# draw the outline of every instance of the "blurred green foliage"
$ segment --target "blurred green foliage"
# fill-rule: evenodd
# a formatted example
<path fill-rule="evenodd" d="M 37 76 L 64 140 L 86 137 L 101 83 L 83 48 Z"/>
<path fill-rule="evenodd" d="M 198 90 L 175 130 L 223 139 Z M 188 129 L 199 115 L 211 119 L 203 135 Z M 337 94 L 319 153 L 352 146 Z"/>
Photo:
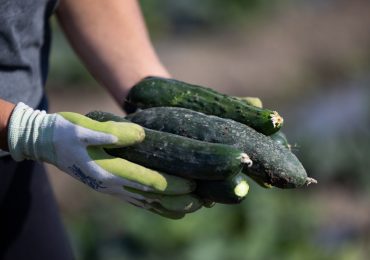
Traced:
<path fill-rule="evenodd" d="M 214 260 L 235 259 L 304 259 L 363 259 L 363 245 L 343 230 L 339 229 L 338 234 L 329 226 L 323 227 L 319 212 L 325 207 L 316 201 L 317 197 L 311 195 L 308 190 L 292 191 L 272 189 L 267 191 L 251 183 L 251 193 L 243 203 L 237 206 L 217 205 L 211 209 L 205 209 L 187 216 L 181 220 L 169 220 L 123 204 L 114 199 L 97 197 L 82 216 L 76 216 L 69 218 L 69 224 L 77 247 L 78 259 L 107 259 L 111 260 L 120 259 L 184 259 L 199 260 L 210 259 Z"/>

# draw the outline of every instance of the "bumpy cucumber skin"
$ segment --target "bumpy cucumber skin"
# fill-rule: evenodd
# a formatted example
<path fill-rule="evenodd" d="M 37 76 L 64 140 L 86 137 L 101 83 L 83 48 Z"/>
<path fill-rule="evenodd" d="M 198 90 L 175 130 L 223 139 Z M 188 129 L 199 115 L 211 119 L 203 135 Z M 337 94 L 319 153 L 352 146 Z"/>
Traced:
<path fill-rule="evenodd" d="M 241 197 L 235 194 L 234 190 L 236 186 L 242 182 L 246 182 L 247 184 L 247 179 L 245 175 L 241 173 L 230 177 L 225 180 L 217 181 L 197 181 L 197 187 L 194 193 L 202 199 L 209 201 L 213 201 L 217 203 L 228 204 L 238 204 L 244 200 L 246 196 Z"/>
<path fill-rule="evenodd" d="M 223 179 L 233 174 L 242 168 L 240 159 L 239 159 L 241 152 L 236 149 L 225 148 L 225 146 L 217 146 L 211 145 L 198 141 L 170 134 L 164 134 L 158 131 L 146 131 L 147 138 L 142 143 L 123 148 L 115 148 L 107 150 L 110 155 L 124 158 L 130 161 L 144 166 L 156 170 L 193 179 Z"/>
<path fill-rule="evenodd" d="M 215 180 L 221 180 L 234 175 L 241 171 L 243 167 L 240 157 L 242 153 L 239 149 L 228 145 L 212 143 L 208 143 L 188 138 L 173 134 L 147 129 L 145 129 L 145 138 L 143 142 L 129 147 L 106 149 L 107 153 L 113 156 L 120 157 L 149 168 L 170 174 L 192 179 Z M 86 116 L 98 121 L 127 121 L 126 119 L 109 113 L 99 112 L 91 112 Z"/>
<path fill-rule="evenodd" d="M 266 135 L 271 135 L 280 129 L 282 122 L 282 118 L 278 115 L 279 121 L 277 124 L 271 117 L 276 117 L 276 112 L 266 109 L 264 109 L 249 105 L 245 102 L 233 97 L 219 93 L 211 89 L 182 82 L 177 80 L 154 77 L 148 77 L 140 82 L 132 88 L 128 95 L 124 105 L 125 110 L 129 113 L 133 112 L 138 108 L 142 109 L 161 106 L 178 107 L 187 108 L 196 111 L 225 118 L 229 118 L 247 125 Z"/>
<path fill-rule="evenodd" d="M 307 174 L 303 166 L 294 154 L 284 147 L 278 144 L 269 137 L 262 134 L 243 124 L 227 119 L 207 115 L 187 109 L 170 107 L 157 107 L 140 111 L 126 117 L 130 120 L 145 127 L 184 136 L 202 141 L 232 145 L 248 154 L 253 162 L 252 167 L 246 169 L 246 174 L 250 175 L 264 183 L 281 188 L 295 188 L 305 185 L 307 181 Z"/>

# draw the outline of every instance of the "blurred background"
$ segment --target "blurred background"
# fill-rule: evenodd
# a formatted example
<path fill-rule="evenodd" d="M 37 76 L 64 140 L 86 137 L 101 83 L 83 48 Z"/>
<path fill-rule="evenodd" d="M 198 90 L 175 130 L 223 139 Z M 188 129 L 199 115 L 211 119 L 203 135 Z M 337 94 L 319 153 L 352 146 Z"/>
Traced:
<path fill-rule="evenodd" d="M 363 0 L 298 0 L 294 1 L 242 0 L 176 0 L 141 0 L 142 8 L 155 46 L 163 62 L 177 79 L 210 87 L 230 95 L 257 96 L 263 100 L 265 107 L 279 111 L 285 118 L 284 130 L 296 154 L 303 163 L 308 173 L 320 182 L 316 185 L 296 190 L 264 189 L 250 181 L 250 192 L 242 204 L 235 206 L 217 205 L 210 209 L 204 209 L 176 221 L 168 220 L 123 203 L 113 197 L 98 194 L 54 168 L 49 166 L 50 176 L 77 259 L 190 259 L 194 260 L 259 259 L 369 259 L 370 255 L 370 92 L 370 2 Z M 54 38 L 51 61 L 51 72 L 47 87 L 52 111 L 73 111 L 83 113 L 98 109 L 123 114 L 113 100 L 89 75 L 74 54 L 54 21 Z"/>

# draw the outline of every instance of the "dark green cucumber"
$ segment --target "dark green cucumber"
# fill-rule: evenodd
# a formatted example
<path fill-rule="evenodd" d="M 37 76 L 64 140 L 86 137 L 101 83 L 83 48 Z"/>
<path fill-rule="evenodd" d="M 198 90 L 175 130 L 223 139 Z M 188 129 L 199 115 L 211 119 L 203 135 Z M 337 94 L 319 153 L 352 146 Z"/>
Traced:
<path fill-rule="evenodd" d="M 247 104 L 261 108 L 263 108 L 263 104 L 261 100 L 257 97 L 235 97 L 238 99 L 242 101 L 247 103 Z M 250 177 L 258 184 L 262 187 L 268 189 L 272 188 L 272 185 L 265 183 L 260 179 L 250 175 L 249 177 Z M 270 137 L 273 136 L 277 133 L 281 132 L 281 130 L 279 130 L 279 131 L 271 135 L 270 136 Z"/>
<path fill-rule="evenodd" d="M 255 176 L 256 175 L 249 175 L 251 174 L 247 175 L 252 179 L 261 187 L 266 189 L 270 189 L 274 187 L 270 184 L 263 182 L 264 181 L 260 178 Z"/>
<path fill-rule="evenodd" d="M 209 143 L 188 138 L 173 134 L 147 129 L 145 129 L 145 137 L 144 141 L 138 144 L 122 148 L 110 148 L 105 150 L 112 156 L 120 157 L 143 166 L 166 173 L 193 179 L 221 180 L 234 175 L 241 171 L 244 163 L 250 163 L 249 157 L 238 149 L 229 145 Z M 109 113 L 99 112 L 91 112 L 86 116 L 98 121 L 127 121 L 126 119 Z"/>
<path fill-rule="evenodd" d="M 224 118 L 229 118 L 247 125 L 266 135 L 272 134 L 279 130 L 283 122 L 282 118 L 276 111 L 260 108 L 250 105 L 243 101 L 236 98 L 219 93 L 211 89 L 199 86 L 188 84 L 177 80 L 154 77 L 148 77 L 141 81 L 132 88 L 128 95 L 124 105 L 125 110 L 129 113 L 133 112 L 138 108 L 145 109 L 145 108 L 166 106 L 171 107 L 181 107 L 211 115 L 215 115 Z"/>
<path fill-rule="evenodd" d="M 249 190 L 249 186 L 247 182 L 247 179 L 245 175 L 241 173 L 230 177 L 224 180 L 218 181 L 197 181 L 197 187 L 194 193 L 202 199 L 209 201 L 213 201 L 218 203 L 229 204 L 237 204 L 241 202 L 246 196 Z"/>
<path fill-rule="evenodd" d="M 291 150 L 291 146 L 288 141 L 286 135 L 281 131 L 279 131 L 275 133 L 271 135 L 270 134 L 270 139 L 271 138 L 276 142 L 290 150 Z"/>
<path fill-rule="evenodd" d="M 229 119 L 225 119 L 214 116 L 209 116 L 189 109 L 169 107 L 157 107 L 143 110 L 127 116 L 129 120 L 145 127 L 175 134 L 207 142 L 216 143 L 228 144 L 240 149 L 250 156 L 253 163 L 252 167 L 248 168 L 246 173 L 262 183 L 282 188 L 292 188 L 299 187 L 315 181 L 308 177 L 304 168 L 296 156 L 284 147 L 278 144 L 269 137 L 262 134 L 245 125 Z"/>
<path fill-rule="evenodd" d="M 288 141 L 286 135 L 280 130 L 269 136 L 273 139 L 273 140 L 291 150 L 291 146 Z M 262 101 L 259 98 L 255 97 L 234 97 L 250 105 L 255 106 L 261 108 L 263 107 Z M 266 186 L 262 184 L 261 184 L 260 185 L 264 187 Z"/>

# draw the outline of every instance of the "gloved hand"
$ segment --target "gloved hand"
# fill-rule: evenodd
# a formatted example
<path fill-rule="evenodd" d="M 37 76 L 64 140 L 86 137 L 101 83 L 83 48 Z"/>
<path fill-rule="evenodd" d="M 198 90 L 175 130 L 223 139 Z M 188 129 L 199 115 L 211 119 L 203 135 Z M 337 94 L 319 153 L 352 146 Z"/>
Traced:
<path fill-rule="evenodd" d="M 151 170 L 123 159 L 110 156 L 102 148 L 122 147 L 129 146 L 142 141 L 146 137 L 143 128 L 133 123 L 117 122 L 98 122 L 77 113 L 65 112 L 53 114 L 48 114 L 44 111 L 34 110 L 20 102 L 15 108 L 10 118 L 8 140 L 10 153 L 14 160 L 19 161 L 26 159 L 42 161 L 50 163 L 97 191 L 115 195 L 134 205 L 171 218 L 182 218 L 186 213 L 195 211 L 201 207 L 200 201 L 195 197 L 189 194 L 196 188 L 193 181 Z"/>

